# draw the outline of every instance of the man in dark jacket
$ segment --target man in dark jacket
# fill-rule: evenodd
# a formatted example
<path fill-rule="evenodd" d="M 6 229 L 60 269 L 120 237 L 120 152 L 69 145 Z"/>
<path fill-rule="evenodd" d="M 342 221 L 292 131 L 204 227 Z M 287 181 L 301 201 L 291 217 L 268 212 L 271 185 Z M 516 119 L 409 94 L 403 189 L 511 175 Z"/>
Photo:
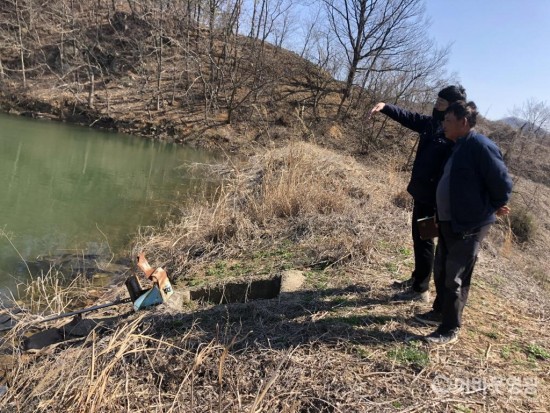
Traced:
<path fill-rule="evenodd" d="M 393 299 L 404 300 L 415 300 L 426 302 L 430 301 L 429 290 L 429 282 L 434 263 L 434 239 L 421 239 L 417 223 L 418 219 L 435 215 L 435 194 L 438 181 L 442 173 L 444 164 L 450 155 L 453 143 L 445 138 L 443 131 L 442 124 L 444 113 L 450 103 L 467 98 L 464 88 L 459 86 L 448 86 L 440 91 L 433 110 L 432 116 L 423 115 L 406 110 L 393 105 L 381 102 L 374 106 L 370 113 L 381 112 L 402 125 L 420 134 L 420 138 L 412 170 L 411 177 L 407 190 L 413 196 L 412 230 L 415 264 L 415 268 L 410 279 L 399 285 L 405 288 L 404 292 L 396 295 Z"/>
<path fill-rule="evenodd" d="M 480 245 L 497 216 L 506 215 L 510 211 L 507 205 L 512 189 L 512 183 L 499 148 L 489 139 L 471 129 L 475 126 L 478 112 L 474 102 L 459 101 L 449 105 L 446 111 L 443 126 L 446 137 L 455 143 L 436 190 L 437 213 L 439 224 L 439 241 L 435 259 L 434 276 L 437 295 L 432 312 L 414 317 L 428 324 L 439 321 L 439 326 L 436 331 L 426 337 L 426 341 L 437 344 L 447 344 L 457 340 L 462 321 L 462 313 L 468 297 L 470 282 Z"/>

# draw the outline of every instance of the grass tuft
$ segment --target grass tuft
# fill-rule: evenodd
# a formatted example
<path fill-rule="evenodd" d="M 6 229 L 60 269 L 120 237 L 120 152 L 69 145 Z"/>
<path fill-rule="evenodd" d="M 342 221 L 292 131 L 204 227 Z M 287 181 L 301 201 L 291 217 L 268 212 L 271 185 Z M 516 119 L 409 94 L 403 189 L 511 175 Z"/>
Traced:
<path fill-rule="evenodd" d="M 393 349 L 388 352 L 388 357 L 399 364 L 407 366 L 407 365 L 411 365 L 421 367 L 421 368 L 426 367 L 429 363 L 429 355 L 423 347 L 421 343 L 417 341 L 412 341 L 408 343 L 403 345 L 398 345 L 397 348 Z"/>

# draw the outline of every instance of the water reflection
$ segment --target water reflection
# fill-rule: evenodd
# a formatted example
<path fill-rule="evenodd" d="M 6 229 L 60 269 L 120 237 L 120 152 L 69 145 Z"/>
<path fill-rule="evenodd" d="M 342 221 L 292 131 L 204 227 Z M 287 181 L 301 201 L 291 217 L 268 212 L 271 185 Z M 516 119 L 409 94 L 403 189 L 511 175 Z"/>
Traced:
<path fill-rule="evenodd" d="M 26 259 L 32 259 L 40 254 L 56 253 L 66 250 L 96 249 L 105 248 L 107 239 L 110 247 L 116 250 L 126 243 L 141 225 L 154 225 L 182 193 L 197 186 L 197 179 L 181 164 L 197 162 L 206 163 L 214 161 L 212 154 L 181 147 L 118 134 L 106 133 L 83 128 L 0 115 L 0 187 L 5 191 L 0 198 L 0 286 L 13 285 L 16 279 L 24 277 L 20 255 Z"/>

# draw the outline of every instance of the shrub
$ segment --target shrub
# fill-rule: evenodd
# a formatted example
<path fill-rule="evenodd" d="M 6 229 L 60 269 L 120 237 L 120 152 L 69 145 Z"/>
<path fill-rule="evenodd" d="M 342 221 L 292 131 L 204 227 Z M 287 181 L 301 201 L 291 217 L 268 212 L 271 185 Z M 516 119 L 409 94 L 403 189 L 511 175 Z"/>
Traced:
<path fill-rule="evenodd" d="M 401 191 L 393 197 L 393 204 L 399 208 L 401 208 L 407 210 L 412 211 L 413 207 L 413 200 L 409 193 L 407 191 L 403 190 L 404 191 Z"/>
<path fill-rule="evenodd" d="M 510 217 L 510 226 L 511 230 L 515 237 L 518 243 L 524 243 L 529 241 L 533 238 L 535 231 L 536 227 L 533 215 L 527 211 L 524 207 L 517 207 L 512 210 Z"/>

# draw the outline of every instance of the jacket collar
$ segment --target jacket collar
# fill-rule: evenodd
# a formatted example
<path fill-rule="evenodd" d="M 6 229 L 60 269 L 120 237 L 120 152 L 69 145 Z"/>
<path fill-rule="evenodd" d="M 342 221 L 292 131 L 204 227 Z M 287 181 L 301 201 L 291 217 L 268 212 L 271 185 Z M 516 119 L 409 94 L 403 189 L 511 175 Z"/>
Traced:
<path fill-rule="evenodd" d="M 464 136 L 459 138 L 456 140 L 456 144 L 458 145 L 463 143 L 472 137 L 475 133 L 475 132 L 472 128 L 468 133 L 468 134 Z"/>

